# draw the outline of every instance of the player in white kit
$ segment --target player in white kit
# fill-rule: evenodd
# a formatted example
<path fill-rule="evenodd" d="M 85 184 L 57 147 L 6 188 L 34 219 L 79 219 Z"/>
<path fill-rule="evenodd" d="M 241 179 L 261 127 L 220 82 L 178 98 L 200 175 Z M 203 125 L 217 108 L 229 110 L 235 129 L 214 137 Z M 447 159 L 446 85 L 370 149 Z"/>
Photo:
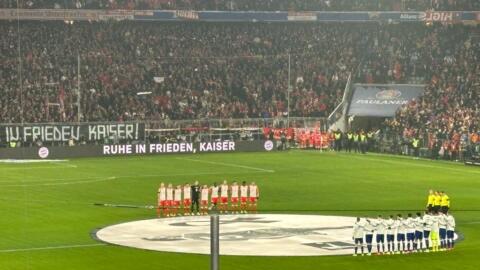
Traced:
<path fill-rule="evenodd" d="M 173 216 L 172 215 L 171 211 L 172 213 L 173 199 L 173 187 L 171 183 L 169 183 L 166 190 L 166 206 L 165 210 L 167 215 L 167 217 Z"/>
<path fill-rule="evenodd" d="M 421 252 L 423 249 L 423 219 L 421 213 L 417 212 L 416 217 L 414 220 L 415 228 L 415 237 L 414 248 L 415 252 Z"/>
<path fill-rule="evenodd" d="M 241 186 L 240 187 L 240 192 L 241 206 L 240 204 L 241 213 L 247 213 L 247 209 L 248 191 L 248 187 L 246 183 L 246 181 L 243 181 Z"/>
<path fill-rule="evenodd" d="M 381 215 L 379 215 L 376 219 L 371 222 L 375 229 L 376 233 L 377 253 L 381 254 L 385 253 L 385 245 L 384 247 L 385 241 L 385 237 L 386 227 L 385 220 L 383 219 Z"/>
<path fill-rule="evenodd" d="M 183 214 L 188 216 L 189 215 L 191 214 L 191 202 L 192 204 L 191 197 L 191 188 L 190 184 L 186 183 L 183 187 Z"/>
<path fill-rule="evenodd" d="M 414 245 L 415 239 L 415 221 L 413 216 L 410 212 L 408 215 L 408 217 L 405 221 L 406 232 L 407 250 L 407 252 L 413 252 Z"/>
<path fill-rule="evenodd" d="M 225 213 L 225 215 L 228 211 L 228 202 L 229 190 L 229 186 L 226 180 L 225 179 L 220 187 L 220 208 L 219 206 L 220 213 Z"/>
<path fill-rule="evenodd" d="M 455 221 L 454 217 L 450 214 L 448 213 L 446 214 L 447 226 L 447 249 L 451 250 L 452 248 L 453 250 L 455 242 L 454 237 L 454 233 L 456 224 Z"/>
<path fill-rule="evenodd" d="M 395 234 L 396 230 L 394 216 L 392 215 L 390 215 L 389 219 L 385 220 L 386 232 L 385 230 L 387 241 L 388 254 L 393 254 L 395 251 L 395 242 L 394 244 L 395 238 Z"/>
<path fill-rule="evenodd" d="M 254 183 L 256 182 L 252 182 L 249 187 L 249 211 L 253 213 L 257 213 L 257 203 L 259 196 L 259 191 L 258 186 Z"/>
<path fill-rule="evenodd" d="M 230 211 L 233 213 L 237 213 L 238 215 L 239 207 L 239 190 L 240 188 L 236 181 L 234 181 L 230 187 Z"/>
<path fill-rule="evenodd" d="M 432 222 L 432 215 L 427 210 L 424 215 L 422 219 L 423 221 L 423 235 L 425 243 L 425 247 L 424 250 L 425 252 L 429 252 L 430 250 L 430 238 Z"/>
<path fill-rule="evenodd" d="M 371 256 L 373 239 L 373 237 L 375 228 L 373 225 L 371 220 L 367 218 L 365 223 L 364 221 L 363 225 L 365 234 L 365 240 L 367 247 L 367 251 L 368 251 L 367 255 L 370 256 Z"/>
<path fill-rule="evenodd" d="M 363 240 L 365 230 L 360 218 L 358 216 L 357 219 L 353 227 L 353 234 L 352 239 L 354 240 L 355 246 L 355 250 L 353 256 L 357 256 L 359 246 L 361 249 L 361 255 L 363 256 L 364 251 Z"/>
<path fill-rule="evenodd" d="M 207 185 L 203 185 L 200 192 L 200 197 L 201 201 L 200 208 L 200 214 L 203 215 L 207 215 L 209 202 L 209 196 L 210 190 Z"/>
<path fill-rule="evenodd" d="M 440 212 L 439 213 L 438 217 L 439 223 L 439 230 L 440 246 L 440 250 L 442 251 L 446 250 L 447 236 L 447 219 L 444 213 Z"/>
<path fill-rule="evenodd" d="M 395 226 L 397 231 L 397 253 L 403 253 L 403 252 L 405 249 L 405 237 L 406 229 L 405 222 L 403 219 L 401 214 L 398 214 L 397 217 Z"/>
<path fill-rule="evenodd" d="M 159 187 L 157 195 L 158 197 L 157 213 L 157 217 L 165 216 L 166 200 L 166 188 L 164 183 L 162 182 Z"/>

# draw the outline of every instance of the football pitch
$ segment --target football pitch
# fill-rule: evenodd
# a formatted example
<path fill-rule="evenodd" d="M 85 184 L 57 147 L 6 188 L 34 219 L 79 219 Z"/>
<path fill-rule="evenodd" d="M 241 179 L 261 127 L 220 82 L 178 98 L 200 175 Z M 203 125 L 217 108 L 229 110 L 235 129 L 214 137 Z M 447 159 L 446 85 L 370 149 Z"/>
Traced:
<path fill-rule="evenodd" d="M 156 205 L 156 189 L 161 181 L 181 184 L 197 180 L 202 184 L 212 184 L 223 180 L 256 182 L 261 190 L 259 208 L 260 213 L 354 216 L 371 216 L 413 212 L 424 208 L 428 189 L 445 190 L 450 197 L 458 231 L 463 239 L 453 251 L 404 255 L 362 257 L 340 256 L 272 257 L 240 256 L 220 256 L 220 269 L 242 270 L 275 269 L 440 269 L 480 269 L 480 168 L 440 161 L 419 160 L 403 157 L 374 154 L 367 155 L 294 150 L 286 152 L 184 155 L 75 159 L 63 162 L 0 164 L 0 204 L 1 214 L 0 269 L 162 269 L 209 269 L 210 256 L 152 251 L 105 244 L 94 239 L 91 234 L 96 230 L 113 224 L 155 218 L 155 209 L 120 208 L 95 206 L 94 203 L 137 205 Z"/>

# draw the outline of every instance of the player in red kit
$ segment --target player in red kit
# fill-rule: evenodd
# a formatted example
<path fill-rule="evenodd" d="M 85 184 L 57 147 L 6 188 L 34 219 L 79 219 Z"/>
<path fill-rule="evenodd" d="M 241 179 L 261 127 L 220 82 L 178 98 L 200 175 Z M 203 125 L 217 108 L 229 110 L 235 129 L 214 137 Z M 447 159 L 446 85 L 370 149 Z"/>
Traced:
<path fill-rule="evenodd" d="M 166 212 L 166 188 L 164 183 L 162 182 L 158 190 L 158 200 L 157 213 L 157 217 L 165 216 L 166 215 L 165 210 Z"/>
<path fill-rule="evenodd" d="M 230 211 L 233 213 L 239 213 L 239 190 L 240 188 L 236 181 L 234 181 L 230 187 Z"/>
<path fill-rule="evenodd" d="M 191 211 L 191 187 L 187 182 L 183 187 L 183 211 L 184 215 L 190 215 Z"/>
<path fill-rule="evenodd" d="M 202 215 L 206 215 L 208 211 L 209 200 L 209 196 L 210 190 L 207 185 L 203 185 L 200 192 L 200 197 L 201 201 L 200 208 L 200 214 Z"/>
<path fill-rule="evenodd" d="M 240 187 L 240 207 L 241 213 L 247 213 L 247 209 L 248 191 L 248 184 L 247 186 L 246 181 L 243 181 L 241 186 Z"/>
<path fill-rule="evenodd" d="M 229 185 L 228 185 L 226 180 L 225 179 L 220 187 L 220 208 L 219 206 L 220 213 L 227 213 L 228 209 L 228 203 L 229 189 Z"/>
<path fill-rule="evenodd" d="M 211 207 L 216 209 L 218 204 L 219 200 L 220 187 L 218 186 L 217 185 L 215 181 L 213 185 L 210 189 L 210 193 L 212 206 Z"/>
<path fill-rule="evenodd" d="M 254 183 L 256 182 L 252 182 L 249 187 L 249 211 L 251 211 L 253 213 L 257 213 L 257 203 L 259 196 L 259 191 L 258 186 Z"/>
<path fill-rule="evenodd" d="M 180 209 L 180 205 L 182 200 L 182 191 L 183 191 L 181 186 L 179 184 L 174 191 L 174 198 L 172 210 L 173 210 L 173 216 L 175 216 L 179 215 L 178 210 Z"/>
<path fill-rule="evenodd" d="M 168 217 L 172 216 L 171 212 L 173 203 L 173 187 L 171 183 L 169 183 L 166 189 L 166 198 L 165 207 L 164 209 L 167 217 Z"/>

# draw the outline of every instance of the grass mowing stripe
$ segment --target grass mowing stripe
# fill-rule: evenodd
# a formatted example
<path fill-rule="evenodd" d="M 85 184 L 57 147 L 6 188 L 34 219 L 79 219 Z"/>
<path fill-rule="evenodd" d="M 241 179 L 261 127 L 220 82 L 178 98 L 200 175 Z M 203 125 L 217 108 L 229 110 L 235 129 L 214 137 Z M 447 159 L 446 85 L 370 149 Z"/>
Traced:
<path fill-rule="evenodd" d="M 185 158 L 181 158 L 177 157 L 176 159 L 182 160 L 186 160 L 190 161 L 203 163 L 216 165 L 220 165 L 232 167 L 242 168 L 260 171 L 272 173 L 276 172 L 273 170 L 266 169 L 248 166 L 235 164 L 229 163 L 220 162 L 208 161 L 196 159 Z"/>
<path fill-rule="evenodd" d="M 101 182 L 108 181 L 116 179 L 116 177 L 108 177 L 106 178 L 102 178 L 89 180 L 77 181 L 70 182 L 48 183 L 43 183 L 27 184 L 7 185 L 0 185 L 0 187 L 23 187 L 42 186 L 53 186 L 64 185 L 83 184 L 88 183 Z"/>
<path fill-rule="evenodd" d="M 132 178 L 139 177 L 137 178 L 158 177 L 183 176 L 213 175 L 219 175 L 232 174 L 236 175 L 243 174 L 248 174 L 261 173 L 262 171 L 257 172 L 229 172 L 195 173 L 169 174 L 162 174 L 140 175 L 127 175 L 121 176 L 99 177 L 73 178 L 73 179 L 66 178 L 52 179 L 46 179 L 49 181 L 44 181 L 40 183 L 26 184 L 10 184 L 4 185 L 0 184 L 0 187 L 15 187 L 38 186 L 49 186 L 64 185 L 79 184 L 105 181 L 123 178 Z M 1 183 L 17 182 L 21 180 L 13 180 L 8 181 L 0 181 Z M 72 182 L 60 182 L 62 181 L 66 181 L 69 180 L 76 180 Z M 56 183 L 54 182 L 59 181 Z"/>
<path fill-rule="evenodd" d="M 63 269 L 75 270 L 94 269 L 111 270 L 126 269 L 208 269 L 209 256 L 189 255 L 177 253 L 147 252 L 139 249 L 119 248 L 109 245 L 99 248 L 60 248 L 51 246 L 94 243 L 89 234 L 97 228 L 122 222 L 154 218 L 155 211 L 143 210 L 94 207 L 93 202 L 106 202 L 130 205 L 145 205 L 155 203 L 157 183 L 161 177 L 141 178 L 141 175 L 182 174 L 187 176 L 164 177 L 173 183 L 182 183 L 196 179 L 203 183 L 216 182 L 221 175 L 229 173 L 228 180 L 246 178 L 256 181 L 262 190 L 261 211 L 283 212 L 327 215 L 364 216 L 392 213 L 391 209 L 419 209 L 424 207 L 424 199 L 430 186 L 448 189 L 456 207 L 467 209 L 479 208 L 480 201 L 477 175 L 470 172 L 474 168 L 465 168 L 459 164 L 383 156 L 330 153 L 317 153 L 305 151 L 291 151 L 270 153 L 221 153 L 169 156 L 75 159 L 73 163 L 79 166 L 74 170 L 4 170 L 2 179 L 18 179 L 17 184 L 24 184 L 45 182 L 53 178 L 68 178 L 126 176 L 127 178 L 107 182 L 77 185 L 62 185 L 51 188 L 42 187 L 0 188 L 0 198 L 22 200 L 18 203 L 0 200 L 3 207 L 1 223 L 2 233 L 1 250 L 43 247 L 53 248 L 49 251 L 9 252 L 0 253 L 0 269 L 31 269 L 40 270 Z M 480 212 L 468 212 L 454 211 L 459 227 L 465 238 L 454 251 L 440 254 L 435 253 L 395 256 L 354 257 L 349 256 L 327 257 L 290 257 L 274 258 L 221 256 L 221 269 L 226 270 L 258 270 L 281 269 L 309 270 L 313 269 L 400 270 L 415 268 L 433 268 L 440 270 L 458 269 L 475 270 L 480 269 L 478 254 L 480 243 Z M 194 160 L 228 162 L 228 167 L 219 164 L 179 160 L 175 157 L 189 158 Z M 251 166 L 263 169 L 276 169 L 276 174 L 249 168 L 234 168 L 230 164 Z M 32 200 L 52 199 L 52 203 L 31 202 Z M 423 166 L 416 168 L 414 164 L 440 166 L 436 168 Z M 387 163 L 376 162 L 377 159 L 395 161 Z M 442 166 L 459 170 L 443 170 Z M 390 209 L 379 214 L 378 209 Z M 66 203 L 54 203 L 57 199 Z M 363 213 L 362 209 L 374 210 Z"/>
<path fill-rule="evenodd" d="M 350 158 L 365 160 L 376 161 L 386 163 L 400 165 L 398 164 L 412 166 L 416 167 L 431 168 L 446 170 L 455 171 L 463 173 L 469 173 L 480 174 L 480 171 L 469 170 L 453 168 L 442 166 L 429 165 L 425 164 L 420 164 L 412 162 L 393 160 L 390 159 L 388 160 L 377 158 L 365 156 L 339 155 L 341 157 L 347 158 L 352 159 Z M 414 161 L 420 161 L 418 160 L 411 160 Z"/>

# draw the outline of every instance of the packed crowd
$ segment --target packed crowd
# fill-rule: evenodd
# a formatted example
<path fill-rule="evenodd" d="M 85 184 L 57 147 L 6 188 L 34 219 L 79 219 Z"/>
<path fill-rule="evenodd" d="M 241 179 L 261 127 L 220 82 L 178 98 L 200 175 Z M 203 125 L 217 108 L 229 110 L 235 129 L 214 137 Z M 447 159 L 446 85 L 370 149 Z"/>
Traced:
<path fill-rule="evenodd" d="M 437 57 L 432 57 L 431 75 L 422 97 L 412 101 L 398 110 L 395 118 L 386 122 L 386 128 L 396 134 L 401 134 L 403 142 L 407 142 L 413 139 L 419 139 L 425 143 L 421 146 L 431 149 L 436 156 L 444 157 L 450 159 L 458 159 L 458 155 L 469 146 L 479 143 L 480 129 L 480 52 L 479 33 L 478 28 L 473 32 L 465 32 L 465 29 L 460 29 L 448 36 L 440 34 L 445 29 L 440 29 L 439 35 L 431 35 L 430 41 L 434 46 L 430 53 L 437 54 Z"/>
<path fill-rule="evenodd" d="M 0 97 L 0 118 L 2 123 L 32 122 L 112 121 L 217 118 L 258 118 L 287 116 L 289 54 L 291 58 L 290 116 L 327 116 L 341 100 L 349 73 L 353 70 L 353 82 L 384 83 L 406 83 L 411 78 L 425 78 L 428 82 L 424 95 L 400 109 L 395 119 L 386 121 L 384 129 L 402 135 L 405 140 L 428 138 L 428 147 L 453 153 L 466 142 L 479 142 L 480 96 L 479 97 L 480 48 L 478 27 L 411 24 L 389 25 L 367 24 L 291 24 L 213 24 L 191 23 L 138 23 L 134 22 L 100 23 L 23 22 L 19 25 L 1 21 L 2 42 L 0 46 L 0 85 L 2 93 Z M 77 115 L 77 82 L 80 82 L 80 96 L 81 116 Z M 78 63 L 81 71 L 80 81 L 77 77 Z M 19 69 L 19 54 L 23 64 Z"/>
<path fill-rule="evenodd" d="M 467 40 L 457 32 L 469 32 L 455 27 L 425 27 L 421 25 L 352 25 L 332 24 L 328 27 L 312 24 L 202 24 L 112 23 L 77 23 L 69 25 L 58 22 L 32 23 L 25 22 L 20 25 L 22 66 L 20 74 L 18 66 L 18 33 L 16 23 L 1 23 L 2 36 L 1 59 L 3 67 L 0 76 L 4 93 L 0 99 L 2 122 L 77 121 L 77 53 L 80 59 L 81 121 L 117 121 L 137 119 L 171 119 L 268 117 L 285 116 L 287 111 L 288 67 L 288 54 L 291 54 L 291 71 L 290 116 L 327 116 L 340 101 L 350 71 L 358 67 L 354 78 L 356 82 L 405 82 L 406 78 L 413 76 L 430 77 L 432 61 L 437 61 L 447 55 L 449 50 L 430 41 L 455 38 L 460 41 Z M 137 95 L 138 92 L 151 92 L 151 95 Z"/>
<path fill-rule="evenodd" d="M 415 52 L 414 47 L 429 47 L 422 37 L 431 30 L 419 25 L 409 28 L 397 26 L 331 24 L 327 27 L 315 24 L 213 24 L 169 23 L 76 23 L 72 25 L 58 22 L 24 22 L 20 24 L 20 51 L 18 47 L 18 24 L 1 22 L 0 29 L 3 34 L 0 58 L 2 65 L 0 78 L 3 94 L 0 98 L 2 122 L 34 122 L 61 121 L 68 122 L 77 120 L 77 64 L 80 59 L 81 121 L 115 121 L 143 119 L 254 118 L 285 116 L 287 111 L 289 53 L 291 58 L 290 116 L 327 116 L 341 100 L 349 72 L 362 64 L 356 73 L 356 81 L 378 82 L 387 80 L 401 82 L 408 76 L 428 74 L 429 65 L 412 56 Z M 21 70 L 18 64 L 19 52 L 22 59 Z M 140 92 L 152 93 L 149 95 L 136 95 Z"/>
<path fill-rule="evenodd" d="M 203 10 L 263 10 L 274 11 L 278 10 L 309 11 L 315 10 L 320 11 L 398 11 L 451 10 L 472 10 L 480 8 L 479 1 L 465 0 L 356 0 L 264 0 L 260 1 L 256 0 L 242 0 L 238 1 L 234 0 L 23 0 L 19 1 L 19 8 L 57 8 L 80 9 L 176 9 Z M 0 2 L 0 8 L 17 8 L 17 0 L 5 0 Z"/>

